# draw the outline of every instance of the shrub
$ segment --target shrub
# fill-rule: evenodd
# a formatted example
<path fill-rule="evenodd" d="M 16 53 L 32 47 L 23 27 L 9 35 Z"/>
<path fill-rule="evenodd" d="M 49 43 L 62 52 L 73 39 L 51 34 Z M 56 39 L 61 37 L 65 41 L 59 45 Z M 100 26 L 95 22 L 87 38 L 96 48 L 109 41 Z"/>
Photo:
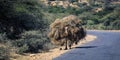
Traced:
<path fill-rule="evenodd" d="M 5 47 L 0 47 L 0 60 L 9 60 L 9 53 L 8 49 L 4 48 Z"/>
<path fill-rule="evenodd" d="M 4 43 L 7 42 L 8 39 L 6 38 L 6 34 L 2 34 L 1 32 L 0 37 L 0 43 Z"/>
<path fill-rule="evenodd" d="M 22 34 L 24 36 L 22 38 L 15 41 L 13 41 L 13 46 L 19 47 L 18 48 L 18 53 L 22 54 L 23 53 L 28 53 L 29 52 L 34 53 L 41 52 L 45 50 L 50 50 L 48 49 L 53 48 L 52 45 L 48 39 L 46 35 L 47 32 L 44 33 L 44 31 L 40 32 L 42 31 L 28 31 Z M 48 44 L 50 45 L 47 45 Z"/>
<path fill-rule="evenodd" d="M 17 53 L 21 54 L 25 53 L 28 49 L 28 47 L 25 43 L 23 46 L 19 47 L 19 49 Z"/>
<path fill-rule="evenodd" d="M 47 23 L 46 25 L 45 20 L 42 19 L 43 15 L 41 11 L 41 6 L 38 0 L 30 0 L 32 1 L 24 0 L 19 0 L 21 1 L 17 0 L 1 0 L 0 3 L 0 9 L 1 7 L 0 14 L 1 14 L 0 17 L 1 17 L 0 20 L 0 30 L 1 28 L 0 32 L 4 33 L 5 32 L 8 38 L 13 39 L 17 39 L 21 37 L 20 35 L 23 31 L 27 30 L 31 30 L 43 28 L 46 28 Z M 16 3 L 13 3 L 14 2 Z"/>
<path fill-rule="evenodd" d="M 118 30 L 120 29 L 120 20 L 115 20 L 115 21 L 111 23 L 112 28 Z"/>

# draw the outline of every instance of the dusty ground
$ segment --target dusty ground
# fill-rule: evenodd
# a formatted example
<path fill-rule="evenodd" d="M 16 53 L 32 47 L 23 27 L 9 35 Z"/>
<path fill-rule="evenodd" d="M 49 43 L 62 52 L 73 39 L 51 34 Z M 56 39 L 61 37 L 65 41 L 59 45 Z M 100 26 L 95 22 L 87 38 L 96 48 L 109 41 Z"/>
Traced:
<path fill-rule="evenodd" d="M 56 57 L 59 56 L 64 53 L 70 51 L 70 49 L 68 50 L 59 50 L 60 46 L 59 48 L 57 48 L 50 50 L 50 52 L 41 53 L 33 54 L 29 54 L 25 56 L 18 55 L 16 56 L 19 56 L 14 59 L 10 59 L 13 60 L 51 60 Z M 73 45 L 72 47 L 80 46 L 81 45 L 85 43 L 87 43 L 91 41 L 95 40 L 96 36 L 88 35 L 87 34 L 86 40 L 80 40 L 82 41 L 77 44 L 79 45 Z M 63 48 L 65 47 L 60 47 Z"/>

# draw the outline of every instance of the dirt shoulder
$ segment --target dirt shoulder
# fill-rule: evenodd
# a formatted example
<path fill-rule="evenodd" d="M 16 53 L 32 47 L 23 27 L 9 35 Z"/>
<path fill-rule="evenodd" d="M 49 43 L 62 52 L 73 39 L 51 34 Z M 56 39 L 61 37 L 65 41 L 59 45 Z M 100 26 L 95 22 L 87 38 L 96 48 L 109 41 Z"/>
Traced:
<path fill-rule="evenodd" d="M 16 59 L 13 60 L 51 60 L 56 57 L 57 57 L 66 52 L 70 51 L 70 49 L 68 50 L 58 50 L 60 49 L 59 48 L 63 48 L 65 47 L 60 47 L 58 48 L 52 49 L 51 48 L 50 52 L 40 53 L 34 54 L 30 54 L 26 56 L 20 56 Z M 74 45 L 71 47 L 76 47 L 81 45 L 85 43 L 87 43 L 96 39 L 98 37 L 91 35 L 87 35 L 86 40 L 82 40 L 77 44 L 79 45 Z"/>

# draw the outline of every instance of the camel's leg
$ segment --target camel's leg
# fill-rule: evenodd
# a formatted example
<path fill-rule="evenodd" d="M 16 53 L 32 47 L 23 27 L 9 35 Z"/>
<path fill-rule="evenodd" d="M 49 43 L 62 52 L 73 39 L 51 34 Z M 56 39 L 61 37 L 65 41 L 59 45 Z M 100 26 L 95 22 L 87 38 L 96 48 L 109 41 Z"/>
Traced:
<path fill-rule="evenodd" d="M 65 50 L 69 49 L 67 47 L 67 38 L 65 41 L 65 49 L 63 50 Z"/>
<path fill-rule="evenodd" d="M 78 43 L 76 40 L 75 42 L 76 46 Z"/>
<path fill-rule="evenodd" d="M 60 46 L 64 46 L 65 42 L 60 45 Z M 59 49 L 62 50 L 62 48 Z"/>
<path fill-rule="evenodd" d="M 76 45 L 78 45 L 79 39 L 78 37 L 75 42 Z"/>
<path fill-rule="evenodd" d="M 71 43 L 69 46 L 69 49 L 71 49 Z"/>
<path fill-rule="evenodd" d="M 62 50 L 62 48 L 61 48 L 58 50 Z"/>
<path fill-rule="evenodd" d="M 69 49 L 71 49 L 72 43 L 72 41 L 69 41 Z"/>

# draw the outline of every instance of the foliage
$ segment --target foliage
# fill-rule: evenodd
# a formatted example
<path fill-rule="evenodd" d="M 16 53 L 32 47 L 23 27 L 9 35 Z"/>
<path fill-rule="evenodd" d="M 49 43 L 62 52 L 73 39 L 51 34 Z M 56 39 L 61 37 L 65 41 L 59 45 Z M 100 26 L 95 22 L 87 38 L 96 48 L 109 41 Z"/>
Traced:
<path fill-rule="evenodd" d="M 4 47 L 0 47 L 0 60 L 9 60 L 9 53 L 8 49 Z"/>
<path fill-rule="evenodd" d="M 42 18 L 43 14 L 41 12 L 41 6 L 39 2 L 38 4 L 38 0 L 30 0 L 32 1 L 24 0 L 1 0 L 0 3 L 0 8 L 1 8 L 0 12 L 1 16 L 0 14 L 0 19 L 1 27 L 0 25 L 1 30 L 0 32 L 3 32 L 1 33 L 5 32 L 8 38 L 13 39 L 19 38 L 21 37 L 20 34 L 21 33 L 25 30 L 31 30 L 36 29 L 45 28 L 47 24 L 46 24 Z"/>
<path fill-rule="evenodd" d="M 19 39 L 15 41 L 13 41 L 13 46 L 14 46 L 18 47 L 18 51 L 17 49 L 18 53 L 20 53 L 20 54 L 29 52 L 33 53 L 42 52 L 44 50 L 48 50 L 52 48 L 53 48 L 52 45 L 46 36 L 45 32 L 44 34 L 43 32 L 45 31 L 39 32 L 41 31 L 28 31 L 24 33 L 23 34 L 23 38 L 21 39 Z M 48 44 L 50 45 L 47 45 Z"/>
<path fill-rule="evenodd" d="M 112 24 L 111 22 L 112 29 L 119 30 L 120 28 L 120 20 L 115 20 Z"/>

